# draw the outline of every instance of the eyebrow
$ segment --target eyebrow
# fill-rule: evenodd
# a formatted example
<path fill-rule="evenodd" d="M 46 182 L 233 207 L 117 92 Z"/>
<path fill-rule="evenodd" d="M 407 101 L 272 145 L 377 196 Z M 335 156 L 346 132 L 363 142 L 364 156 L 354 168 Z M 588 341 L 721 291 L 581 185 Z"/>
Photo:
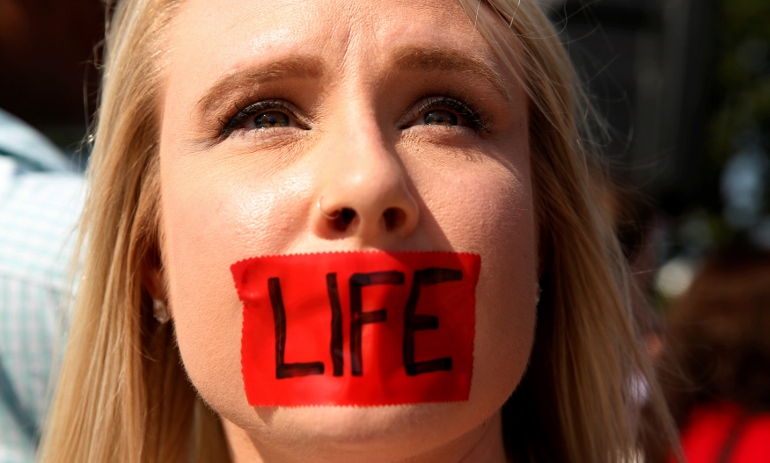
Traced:
<path fill-rule="evenodd" d="M 260 67 L 241 70 L 223 75 L 205 93 L 195 106 L 204 119 L 222 101 L 228 101 L 228 95 L 246 88 L 251 89 L 258 85 L 288 78 L 317 79 L 324 75 L 324 67 L 322 61 L 315 56 L 295 56 L 272 62 Z M 511 95 L 501 76 L 482 60 L 475 58 L 454 50 L 408 46 L 397 50 L 390 59 L 390 68 L 402 71 L 419 71 L 423 72 L 450 71 L 472 74 L 491 83 L 506 99 L 511 100 Z"/>
<path fill-rule="evenodd" d="M 229 94 L 270 82 L 289 78 L 314 79 L 320 78 L 324 73 L 323 63 L 317 58 L 310 56 L 298 56 L 279 60 L 256 68 L 250 68 L 223 75 L 205 93 L 204 97 L 200 99 L 196 105 L 200 114 L 205 115 L 212 111 L 220 101 L 226 101 Z"/>
<path fill-rule="evenodd" d="M 392 68 L 404 71 L 421 71 L 425 72 L 438 71 L 451 71 L 472 74 L 489 82 L 503 95 L 510 101 L 511 94 L 503 78 L 492 67 L 482 60 L 467 55 L 458 51 L 438 48 L 406 47 L 398 50 L 394 54 L 391 63 Z"/>

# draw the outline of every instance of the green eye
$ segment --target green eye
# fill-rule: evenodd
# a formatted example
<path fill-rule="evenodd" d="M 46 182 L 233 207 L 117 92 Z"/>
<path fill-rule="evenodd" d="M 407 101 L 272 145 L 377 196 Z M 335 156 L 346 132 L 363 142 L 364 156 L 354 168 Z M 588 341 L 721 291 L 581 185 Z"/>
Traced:
<path fill-rule="evenodd" d="M 458 125 L 457 116 L 453 113 L 449 111 L 440 109 L 438 110 L 433 110 L 425 114 L 424 119 L 424 123 L 427 125 L 436 125 L 449 126 Z"/>
<path fill-rule="evenodd" d="M 254 120 L 254 127 L 258 129 L 277 127 L 288 127 L 290 123 L 288 115 L 277 111 L 269 111 L 257 115 Z"/>

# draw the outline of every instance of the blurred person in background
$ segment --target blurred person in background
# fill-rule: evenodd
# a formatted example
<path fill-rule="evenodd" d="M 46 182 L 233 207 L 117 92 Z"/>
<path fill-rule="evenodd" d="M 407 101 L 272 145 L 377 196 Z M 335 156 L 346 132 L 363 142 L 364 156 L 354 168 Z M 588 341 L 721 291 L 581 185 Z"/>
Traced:
<path fill-rule="evenodd" d="M 84 181 L 61 146 L 73 149 L 86 131 L 84 104 L 84 91 L 88 86 L 87 63 L 92 50 L 102 34 L 104 11 L 99 0 L 52 1 L 48 0 L 0 0 L 0 160 L 0 463 L 33 462 L 48 402 L 49 383 L 55 374 L 56 347 L 64 331 L 60 329 L 62 311 L 71 297 L 69 269 L 75 225 L 83 204 Z"/>
<path fill-rule="evenodd" d="M 72 235 L 83 204 L 84 182 L 82 176 L 70 170 L 67 158 L 40 133 L 8 113 L 0 109 L 0 463 L 33 462 L 48 402 L 46 398 L 60 329 L 62 310 L 69 299 L 68 265 L 72 252 Z"/>
<path fill-rule="evenodd" d="M 689 463 L 757 463 L 770 461 L 770 253 L 735 249 L 717 254 L 707 261 L 687 292 L 673 305 L 659 368 L 664 393 L 681 432 L 681 443 Z"/>

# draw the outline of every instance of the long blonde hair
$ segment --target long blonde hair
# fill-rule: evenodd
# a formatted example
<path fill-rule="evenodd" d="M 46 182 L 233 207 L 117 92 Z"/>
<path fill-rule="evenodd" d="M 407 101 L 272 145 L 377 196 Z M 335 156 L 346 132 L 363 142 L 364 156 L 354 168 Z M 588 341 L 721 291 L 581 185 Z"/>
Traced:
<path fill-rule="evenodd" d="M 94 146 L 88 170 L 90 189 L 82 224 L 81 242 L 86 243 L 86 261 L 64 363 L 40 452 L 42 461 L 227 461 L 227 445 L 218 419 L 198 398 L 182 367 L 171 324 L 159 325 L 152 318 L 151 301 L 142 286 L 142 271 L 160 263 L 158 152 L 160 119 L 159 94 L 164 73 L 165 36 L 180 0 L 127 0 L 119 3 L 108 24 L 104 73 Z M 600 172 L 594 168 L 577 124 L 585 107 L 576 77 L 552 26 L 533 0 L 458 0 L 498 55 L 518 77 L 529 98 L 529 127 L 535 203 L 539 234 L 542 298 L 539 305 L 536 339 L 528 371 L 503 410 L 506 445 L 510 456 L 521 460 L 595 462 L 626 459 L 639 444 L 637 408 L 633 403 L 628 382 L 636 373 L 647 376 L 661 447 L 675 433 L 648 367 L 626 301 L 628 281 L 623 258 L 609 224 L 599 210 L 592 176 Z"/>
<path fill-rule="evenodd" d="M 538 308 L 538 325 L 528 371 L 504 409 L 504 432 L 508 449 L 524 461 L 626 461 L 637 457 L 636 452 L 666 455 L 666 449 L 676 450 L 675 430 L 631 315 L 631 278 L 608 213 L 600 209 L 599 195 L 607 184 L 591 130 L 590 121 L 600 124 L 550 21 L 532 3 L 501 0 L 486 0 L 491 15 L 508 24 L 517 40 L 510 41 L 510 31 L 495 27 L 494 21 L 481 21 L 476 0 L 459 0 L 499 57 L 517 56 L 517 63 L 503 59 L 529 96 L 529 130 L 533 184 L 542 272 L 540 282 L 544 296 Z M 633 379 L 645 378 L 653 426 L 643 427 Z"/>

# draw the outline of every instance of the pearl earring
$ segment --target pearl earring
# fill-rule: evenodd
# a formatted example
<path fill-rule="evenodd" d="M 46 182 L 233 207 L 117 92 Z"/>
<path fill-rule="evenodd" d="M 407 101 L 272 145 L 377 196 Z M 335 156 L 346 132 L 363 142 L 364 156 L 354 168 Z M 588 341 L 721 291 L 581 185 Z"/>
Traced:
<path fill-rule="evenodd" d="M 157 299 L 153 299 L 153 317 L 161 324 L 165 324 L 168 320 L 168 313 L 166 303 L 162 300 Z"/>

